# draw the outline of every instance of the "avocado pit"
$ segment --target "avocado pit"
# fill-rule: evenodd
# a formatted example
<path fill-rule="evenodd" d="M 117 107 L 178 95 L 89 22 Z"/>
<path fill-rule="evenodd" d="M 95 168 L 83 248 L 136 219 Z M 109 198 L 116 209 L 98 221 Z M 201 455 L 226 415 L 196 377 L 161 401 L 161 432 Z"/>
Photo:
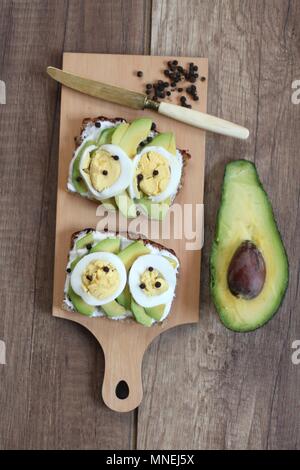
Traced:
<path fill-rule="evenodd" d="M 248 300 L 250 300 L 258 296 L 262 290 L 265 282 L 266 272 L 265 261 L 261 253 L 253 242 L 246 240 L 238 247 L 232 258 L 227 271 L 227 281 L 230 292 L 235 296 Z"/>

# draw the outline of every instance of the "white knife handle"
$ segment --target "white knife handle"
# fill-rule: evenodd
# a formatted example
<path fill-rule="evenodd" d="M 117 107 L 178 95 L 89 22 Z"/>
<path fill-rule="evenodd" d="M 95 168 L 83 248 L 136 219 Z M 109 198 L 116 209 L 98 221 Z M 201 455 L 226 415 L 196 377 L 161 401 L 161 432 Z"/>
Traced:
<path fill-rule="evenodd" d="M 185 123 L 205 130 L 241 139 L 247 139 L 249 135 L 249 130 L 243 127 L 225 120 L 197 111 L 180 106 L 164 102 L 159 103 L 158 112 L 161 114 Z"/>

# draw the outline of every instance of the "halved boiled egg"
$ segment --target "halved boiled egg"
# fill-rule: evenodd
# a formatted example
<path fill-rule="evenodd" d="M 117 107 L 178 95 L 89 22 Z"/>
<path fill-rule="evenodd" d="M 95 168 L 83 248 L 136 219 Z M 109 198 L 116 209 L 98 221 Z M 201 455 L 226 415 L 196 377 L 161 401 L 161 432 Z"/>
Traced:
<path fill-rule="evenodd" d="M 176 284 L 176 272 L 168 260 L 160 255 L 152 254 L 141 256 L 133 263 L 129 273 L 129 280 L 128 280 L 130 291 L 136 303 L 143 307 L 153 307 L 161 304 L 165 304 L 171 301 L 174 295 Z"/>
<path fill-rule="evenodd" d="M 150 146 L 145 148 L 133 159 L 133 177 L 128 189 L 131 198 L 141 199 L 142 193 L 154 202 L 161 202 L 176 194 L 181 180 L 183 163 L 180 154 L 173 155 L 162 147 Z"/>
<path fill-rule="evenodd" d="M 75 293 L 79 295 L 87 304 L 97 306 L 103 305 L 112 301 L 122 292 L 126 284 L 126 270 L 124 265 L 120 258 L 114 254 L 106 252 L 96 252 L 84 256 L 76 265 L 71 275 L 71 286 Z"/>
<path fill-rule="evenodd" d="M 118 195 L 128 187 L 129 181 L 131 181 L 133 172 L 133 165 L 131 160 L 123 150 L 119 146 L 111 144 L 106 144 L 98 148 L 88 148 L 82 155 L 79 166 L 79 170 L 82 177 L 87 185 L 89 190 L 97 200 L 103 200 Z"/>

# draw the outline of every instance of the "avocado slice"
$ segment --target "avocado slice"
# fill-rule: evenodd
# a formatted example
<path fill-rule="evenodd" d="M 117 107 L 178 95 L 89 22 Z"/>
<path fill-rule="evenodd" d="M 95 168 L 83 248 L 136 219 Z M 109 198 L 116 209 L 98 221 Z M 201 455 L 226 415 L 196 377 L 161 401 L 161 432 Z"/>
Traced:
<path fill-rule="evenodd" d="M 165 307 L 164 303 L 159 305 L 156 305 L 158 306 L 144 308 L 146 314 L 152 318 L 157 321 L 160 321 L 164 313 Z"/>
<path fill-rule="evenodd" d="M 131 310 L 137 322 L 140 323 L 145 326 L 150 327 L 152 324 L 152 318 L 147 315 L 144 308 L 139 305 L 132 299 L 131 302 Z"/>
<path fill-rule="evenodd" d="M 102 131 L 97 141 L 97 146 L 99 146 L 111 143 L 112 136 L 116 130 L 119 126 L 114 126 L 105 129 Z"/>
<path fill-rule="evenodd" d="M 178 264 L 176 260 L 170 257 L 166 256 L 163 255 L 163 257 L 169 261 L 174 269 L 176 269 Z"/>
<path fill-rule="evenodd" d="M 96 141 L 86 141 L 82 146 L 75 159 L 73 163 L 71 180 L 74 187 L 78 193 L 83 194 L 87 193 L 88 190 L 86 185 L 84 181 L 81 176 L 79 168 L 80 161 L 83 154 L 88 147 L 92 145 L 96 145 Z"/>
<path fill-rule="evenodd" d="M 146 146 L 159 146 L 164 148 L 172 154 L 175 155 L 176 153 L 176 146 L 175 137 L 173 133 L 169 132 L 170 133 L 163 133 L 159 134 L 153 138 L 151 142 Z"/>
<path fill-rule="evenodd" d="M 150 249 L 149 248 L 145 246 L 143 242 L 139 240 L 132 243 L 118 253 L 118 255 L 123 262 L 125 266 L 125 267 L 128 271 L 131 267 L 133 263 L 139 256 L 148 254 L 150 253 Z"/>
<path fill-rule="evenodd" d="M 116 211 L 118 207 L 115 201 L 115 199 L 116 198 L 112 197 L 101 201 L 101 203 L 105 209 L 110 212 L 114 212 Z"/>
<path fill-rule="evenodd" d="M 114 237 L 109 237 L 105 239 L 100 241 L 97 244 L 91 248 L 90 253 L 103 251 L 113 253 L 118 253 L 120 249 L 120 238 Z"/>
<path fill-rule="evenodd" d="M 121 213 L 127 218 L 133 218 L 137 217 L 137 209 L 134 201 L 129 197 L 125 189 L 124 191 L 115 197 L 115 201 Z"/>
<path fill-rule="evenodd" d="M 93 236 L 93 232 L 89 232 L 83 237 L 76 241 L 76 248 L 79 249 L 85 248 L 87 244 L 92 244 L 94 240 Z"/>
<path fill-rule="evenodd" d="M 150 219 L 155 220 L 162 220 L 165 218 L 168 211 L 170 207 L 171 202 L 171 198 L 170 197 L 168 198 L 164 201 L 160 203 L 156 203 L 152 202 L 149 198 L 145 197 L 142 198 L 138 200 L 138 202 L 141 207 L 142 210 Z"/>
<path fill-rule="evenodd" d="M 89 305 L 85 303 L 81 297 L 75 293 L 70 285 L 68 289 L 68 295 L 70 298 L 72 302 L 74 307 L 77 312 L 87 316 L 91 316 L 95 310 L 95 307 Z"/>
<path fill-rule="evenodd" d="M 77 264 L 85 255 L 83 255 L 81 256 L 76 257 L 72 262 L 71 261 L 70 268 L 72 272 L 73 270 Z"/>
<path fill-rule="evenodd" d="M 213 300 L 222 322 L 226 327 L 235 331 L 250 331 L 259 328 L 272 318 L 282 302 L 288 283 L 288 261 L 285 249 L 275 221 L 271 204 L 258 176 L 255 165 L 247 160 L 240 160 L 229 163 L 226 167 L 214 241 L 212 247 L 210 259 L 211 277 L 211 291 Z M 235 280 L 237 291 L 233 293 L 231 276 L 233 272 L 239 276 Z M 246 297 L 241 290 L 241 281 L 245 288 L 251 288 Z M 256 293 L 254 288 L 262 279 L 263 283 Z M 238 275 L 241 267 L 243 276 Z"/>
<path fill-rule="evenodd" d="M 125 314 L 126 310 L 126 309 L 114 300 L 110 302 L 101 306 L 101 307 L 108 317 L 117 317 Z"/>
<path fill-rule="evenodd" d="M 126 152 L 129 157 L 133 157 L 136 153 L 138 147 L 141 141 L 143 141 L 148 135 L 151 129 L 152 124 L 152 120 L 149 118 L 140 118 L 131 122 L 131 123 L 123 136 L 119 142 L 119 146 Z"/>
<path fill-rule="evenodd" d="M 111 139 L 111 143 L 115 145 L 119 145 L 120 142 L 124 135 L 128 129 L 130 125 L 129 123 L 122 123 L 116 127 L 115 130 L 112 135 Z"/>
<path fill-rule="evenodd" d="M 131 296 L 128 284 L 126 284 L 124 289 L 120 295 L 116 299 L 118 303 L 124 307 L 125 307 L 126 310 L 130 310 L 131 308 Z"/>

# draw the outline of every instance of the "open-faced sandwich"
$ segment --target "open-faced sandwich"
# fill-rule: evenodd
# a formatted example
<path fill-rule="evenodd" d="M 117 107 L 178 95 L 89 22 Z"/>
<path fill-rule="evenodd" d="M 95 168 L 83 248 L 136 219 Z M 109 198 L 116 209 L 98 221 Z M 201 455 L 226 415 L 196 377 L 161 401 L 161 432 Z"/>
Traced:
<path fill-rule="evenodd" d="M 134 218 L 141 212 L 153 219 L 163 219 L 181 187 L 183 178 L 183 169 L 190 156 L 187 151 L 176 149 L 174 133 L 158 133 L 155 125 L 150 118 L 141 118 L 128 123 L 123 118 L 110 119 L 103 117 L 92 119 L 87 119 L 83 121 L 80 137 L 76 138 L 77 146 L 70 164 L 68 183 L 68 191 L 76 192 L 83 196 L 100 202 L 108 209 L 114 210 L 118 208 L 123 215 L 128 218 Z"/>
<path fill-rule="evenodd" d="M 128 317 L 146 326 L 162 321 L 169 315 L 175 292 L 179 263 L 178 259 L 173 251 L 151 241 L 142 239 L 134 240 L 120 235 L 107 232 L 101 232 L 91 229 L 87 229 L 73 234 L 67 267 L 67 274 L 64 292 L 64 308 L 73 311 L 89 316 L 105 316 L 112 319 L 120 320 Z"/>

